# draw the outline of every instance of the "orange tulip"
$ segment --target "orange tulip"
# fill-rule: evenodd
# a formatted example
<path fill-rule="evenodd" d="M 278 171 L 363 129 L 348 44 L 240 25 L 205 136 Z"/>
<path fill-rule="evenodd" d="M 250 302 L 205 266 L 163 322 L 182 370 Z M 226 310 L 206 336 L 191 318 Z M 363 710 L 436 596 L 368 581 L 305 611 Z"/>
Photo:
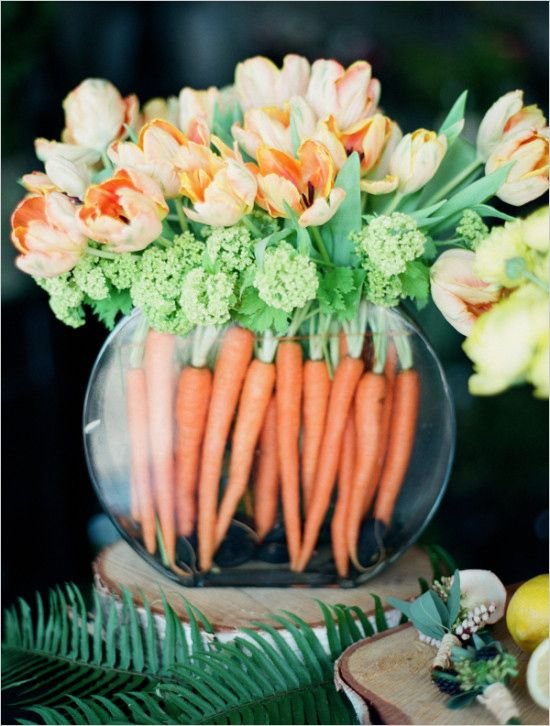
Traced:
<path fill-rule="evenodd" d="M 338 188 L 334 188 L 335 166 L 328 149 L 318 141 L 306 140 L 297 150 L 297 160 L 283 152 L 261 145 L 257 151 L 258 166 L 255 170 L 258 183 L 257 203 L 275 217 L 288 217 L 286 205 L 290 206 L 299 216 L 299 224 L 304 227 L 322 225 L 332 217 L 345 197 L 345 192 Z"/>
<path fill-rule="evenodd" d="M 161 220 L 168 212 L 168 208 L 159 186 L 151 177 L 133 169 L 119 169 L 113 177 L 99 184 L 90 186 L 85 194 L 84 205 L 80 209 L 78 215 L 81 228 L 90 238 L 97 242 L 108 245 L 116 252 L 138 251 L 144 248 L 158 237 L 162 230 Z"/>
<path fill-rule="evenodd" d="M 58 192 L 52 192 L 47 194 L 29 195 L 18 204 L 11 217 L 12 232 L 11 237 L 13 243 L 20 253 L 16 260 L 17 266 L 23 271 L 34 276 L 43 277 L 53 277 L 71 270 L 77 263 L 83 253 L 87 243 L 86 237 L 79 228 L 76 215 L 77 207 L 67 196 Z"/>

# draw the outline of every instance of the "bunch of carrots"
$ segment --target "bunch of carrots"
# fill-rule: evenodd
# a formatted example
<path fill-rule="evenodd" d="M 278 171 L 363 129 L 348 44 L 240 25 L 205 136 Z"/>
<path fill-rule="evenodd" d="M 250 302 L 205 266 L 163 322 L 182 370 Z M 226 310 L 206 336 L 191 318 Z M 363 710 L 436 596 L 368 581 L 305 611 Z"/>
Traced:
<path fill-rule="evenodd" d="M 409 355 L 401 355 L 403 348 L 380 334 L 374 348 L 366 335 L 367 306 L 336 335 L 327 321 L 310 319 L 310 335 L 277 339 L 267 332 L 258 341 L 250 331 L 234 325 L 226 329 L 196 328 L 190 354 L 179 371 L 174 336 L 150 330 L 146 336 L 141 364 L 127 369 L 127 402 L 131 468 L 131 513 L 141 525 L 144 546 L 154 555 L 160 530 L 167 563 L 175 568 L 177 538 L 197 533 L 199 570 L 209 571 L 244 495 L 251 490 L 256 533 L 260 543 L 277 522 L 280 502 L 291 570 L 298 572 L 305 570 L 316 548 L 319 533 L 334 499 L 331 527 L 333 557 L 338 574 L 345 578 L 351 564 L 361 569 L 358 540 L 362 522 L 368 513 L 388 527 L 406 474 L 414 443 L 420 395 L 419 378 Z M 225 473 L 225 488 L 220 486 Z"/>

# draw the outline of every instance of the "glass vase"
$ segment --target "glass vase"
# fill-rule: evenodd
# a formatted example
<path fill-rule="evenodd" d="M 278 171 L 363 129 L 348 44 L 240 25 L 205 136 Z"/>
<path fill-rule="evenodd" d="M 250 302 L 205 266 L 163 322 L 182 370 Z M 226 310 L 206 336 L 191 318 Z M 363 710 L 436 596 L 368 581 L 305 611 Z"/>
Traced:
<path fill-rule="evenodd" d="M 270 337 L 267 341 L 273 368 L 270 399 L 252 399 L 250 427 L 239 422 L 250 366 L 245 351 L 243 375 L 236 364 L 227 381 L 220 380 L 222 351 L 237 326 L 197 329 L 182 337 L 149 331 L 139 310 L 122 320 L 108 337 L 92 370 L 84 406 L 84 442 L 89 471 L 99 499 L 124 539 L 151 565 L 185 586 L 355 586 L 373 577 L 397 559 L 419 537 L 439 505 L 447 483 L 454 452 L 455 426 L 452 400 L 441 365 L 421 330 L 401 312 L 370 307 L 367 324 L 329 327 L 314 347 L 310 336 Z M 314 349 L 324 366 L 325 387 L 315 410 L 307 370 Z M 279 382 L 282 351 L 291 349 L 299 380 L 291 386 Z M 255 361 L 266 348 L 266 337 L 256 337 L 250 349 Z M 222 392 L 225 430 L 212 402 Z M 354 381 L 348 380 L 344 361 L 353 357 Z M 234 445 L 244 466 L 231 466 Z M 186 400 L 182 392 L 184 376 L 188 377 Z M 409 391 L 404 378 L 415 379 Z M 201 379 L 209 381 L 203 396 Z"/>

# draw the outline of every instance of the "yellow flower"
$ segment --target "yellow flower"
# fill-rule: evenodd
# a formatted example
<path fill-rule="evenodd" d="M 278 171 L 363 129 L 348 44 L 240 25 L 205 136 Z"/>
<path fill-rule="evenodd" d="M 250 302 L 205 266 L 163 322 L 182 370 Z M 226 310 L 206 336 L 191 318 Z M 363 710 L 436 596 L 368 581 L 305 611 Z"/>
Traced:
<path fill-rule="evenodd" d="M 522 234 L 524 241 L 529 247 L 540 252 L 548 252 L 549 248 L 550 234 L 550 228 L 549 230 L 550 220 L 549 207 L 545 206 L 538 209 L 521 222 Z"/>
<path fill-rule="evenodd" d="M 528 249 L 523 240 L 522 225 L 522 220 L 515 220 L 498 227 L 494 227 L 491 232 L 480 244 L 477 249 L 474 265 L 474 271 L 479 278 L 486 282 L 501 285 L 507 287 L 517 287 L 522 281 L 522 277 L 512 278 L 507 273 L 507 261 L 517 258 L 527 259 Z"/>
<path fill-rule="evenodd" d="M 474 364 L 475 372 L 469 382 L 469 391 L 476 395 L 489 395 L 498 393 L 511 386 L 531 380 L 535 383 L 538 393 L 542 393 L 548 385 L 548 371 L 544 372 L 539 357 L 543 355 L 548 334 L 547 317 L 548 295 L 534 284 L 526 284 L 478 318 L 473 327 L 470 335 L 464 343 L 463 348 Z"/>

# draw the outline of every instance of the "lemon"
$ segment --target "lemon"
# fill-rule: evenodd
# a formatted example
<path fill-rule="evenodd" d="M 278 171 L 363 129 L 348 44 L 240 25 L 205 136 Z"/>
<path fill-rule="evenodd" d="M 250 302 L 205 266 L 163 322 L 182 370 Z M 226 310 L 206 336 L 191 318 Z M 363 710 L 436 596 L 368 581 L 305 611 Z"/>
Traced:
<path fill-rule="evenodd" d="M 549 634 L 549 578 L 548 573 L 532 578 L 519 587 L 510 600 L 506 614 L 506 621 L 508 629 L 513 639 L 521 649 L 527 652 L 532 652 Z"/>
<path fill-rule="evenodd" d="M 550 683 L 549 676 L 549 639 L 547 638 L 541 642 L 531 655 L 528 665 L 527 672 L 527 684 L 529 692 L 532 698 L 541 708 L 546 709 L 550 707 L 549 687 Z"/>

